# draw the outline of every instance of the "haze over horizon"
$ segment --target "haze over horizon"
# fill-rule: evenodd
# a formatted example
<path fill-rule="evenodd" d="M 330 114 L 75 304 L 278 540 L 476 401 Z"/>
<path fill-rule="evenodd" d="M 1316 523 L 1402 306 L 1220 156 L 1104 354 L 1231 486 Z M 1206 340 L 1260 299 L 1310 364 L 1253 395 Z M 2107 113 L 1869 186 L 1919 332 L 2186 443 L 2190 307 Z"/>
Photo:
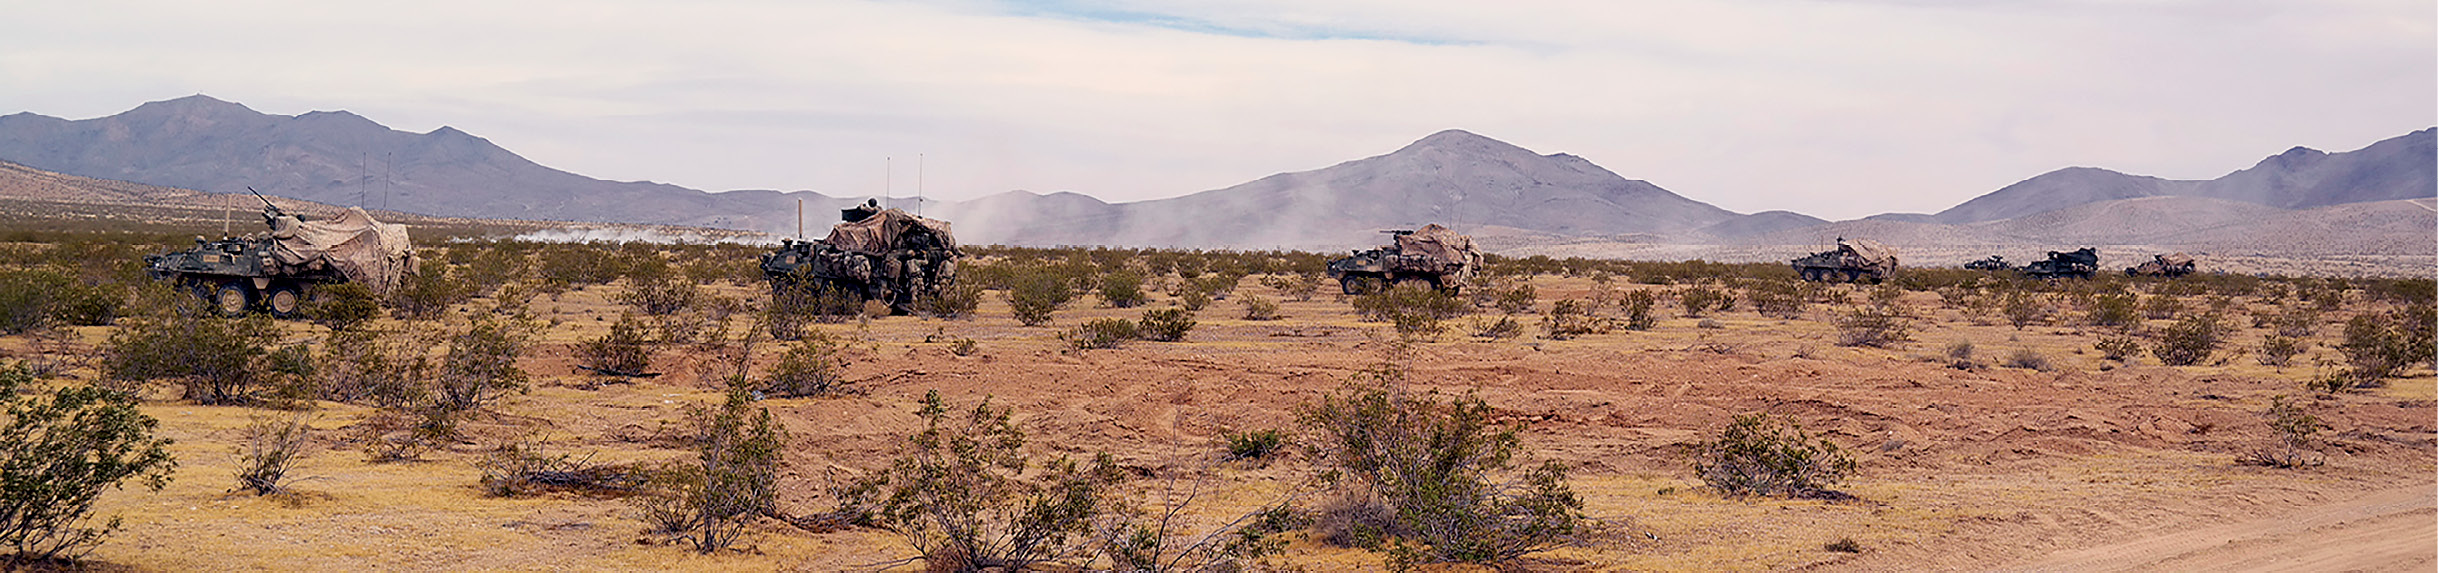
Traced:
<path fill-rule="evenodd" d="M 2132 4 L 2032 0 L 1959 3 L 1787 0 L 1603 3 L 1053 1 L 937 0 L 906 2 L 608 2 L 333 4 L 274 1 L 225 3 L 34 3 L 0 26 L 0 109 L 80 119 L 114 114 L 146 102 L 200 93 L 282 115 L 344 109 L 410 132 L 452 125 L 547 165 L 603 179 L 658 181 L 706 190 L 777 189 L 844 195 L 914 195 L 918 152 L 926 195 L 958 201 L 1013 190 L 1081 192 L 1113 202 L 1173 197 L 1382 153 L 1446 128 L 1464 129 L 1545 153 L 1568 153 L 1732 211 L 1792 210 L 1835 220 L 1886 212 L 1932 212 L 2051 169 L 2084 165 L 2173 179 L 2214 179 L 2293 145 L 2341 152 L 2438 122 L 2438 5 L 2375 0 L 2298 5 L 2172 0 Z"/>

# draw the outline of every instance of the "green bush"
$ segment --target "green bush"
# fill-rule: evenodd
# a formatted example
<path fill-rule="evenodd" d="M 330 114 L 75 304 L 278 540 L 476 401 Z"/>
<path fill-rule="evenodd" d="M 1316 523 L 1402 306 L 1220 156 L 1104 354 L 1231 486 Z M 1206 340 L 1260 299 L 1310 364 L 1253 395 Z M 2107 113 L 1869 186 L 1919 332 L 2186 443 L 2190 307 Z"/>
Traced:
<path fill-rule="evenodd" d="M 1468 313 L 1471 305 L 1452 295 L 1417 285 L 1400 285 L 1376 293 L 1354 297 L 1353 307 L 1365 321 L 1389 321 L 1400 334 L 1409 336 L 1434 335 L 1442 330 L 1441 322 Z"/>
<path fill-rule="evenodd" d="M 2128 336 L 2104 336 L 2094 345 L 2094 349 L 2100 351 L 2105 359 L 2123 362 L 2141 353 L 2141 345 L 2139 339 Z"/>
<path fill-rule="evenodd" d="M 1541 326 L 1545 337 L 1554 340 L 1568 340 L 1582 335 L 1605 333 L 1613 328 L 1613 320 L 1592 315 L 1590 311 L 1590 305 L 1576 299 L 1564 299 L 1555 302 L 1549 311 L 1542 317 Z"/>
<path fill-rule="evenodd" d="M 1274 274 L 1262 277 L 1259 281 L 1261 285 L 1274 289 L 1291 300 L 1298 301 L 1309 301 L 1318 291 L 1321 284 L 1317 277 L 1298 274 Z"/>
<path fill-rule="evenodd" d="M 1128 341 L 1140 338 L 1141 332 L 1134 322 L 1123 319 L 1107 318 L 1089 321 L 1074 329 L 1060 333 L 1059 337 L 1076 350 L 1101 349 L 1115 348 Z"/>
<path fill-rule="evenodd" d="M 1683 289 L 1678 293 L 1679 303 L 1683 306 L 1684 316 L 1698 318 L 1706 315 L 1713 311 L 1724 312 L 1732 310 L 1735 303 L 1734 295 L 1722 289 L 1696 286 Z"/>
<path fill-rule="evenodd" d="M 1244 432 L 1222 432 L 1220 439 L 1227 452 L 1227 458 L 1233 460 L 1259 459 L 1266 458 L 1283 450 L 1287 443 L 1286 434 L 1274 428 Z"/>
<path fill-rule="evenodd" d="M 1144 304 L 1148 299 L 1148 295 L 1142 288 L 1144 277 L 1132 271 L 1120 270 L 1101 277 L 1098 294 L 1105 304 L 1117 308 L 1132 308 Z"/>
<path fill-rule="evenodd" d="M 518 324 L 502 320 L 484 318 L 472 321 L 462 329 L 451 332 L 446 340 L 448 348 L 441 360 L 438 375 L 432 382 L 431 396 L 439 409 L 451 412 L 479 410 L 509 392 L 524 392 L 530 376 L 515 363 L 530 343 L 530 333 Z"/>
<path fill-rule="evenodd" d="M 1566 466 L 1553 462 L 1532 467 L 1507 480 L 1498 479 L 1523 451 L 1518 427 L 1493 424 L 1494 410 L 1472 394 L 1442 402 L 1434 394 L 1414 395 L 1395 387 L 1405 374 L 1392 362 L 1375 370 L 1370 384 L 1358 383 L 1302 409 L 1298 420 L 1319 434 L 1318 454 L 1344 481 L 1348 492 L 1368 492 L 1384 510 L 1385 516 L 1349 520 L 1386 529 L 1353 534 L 1356 541 L 1398 540 L 1386 548 L 1401 563 L 1454 561 L 1495 564 L 1554 547 L 1581 527 L 1581 502 L 1566 481 Z M 1370 507 L 1367 501 L 1350 507 Z"/>
<path fill-rule="evenodd" d="M 1806 433 L 1799 425 L 1779 420 L 1765 414 L 1738 415 L 1717 439 L 1698 445 L 1694 463 L 1696 472 L 1707 484 L 1725 494 L 1800 497 L 1836 497 L 1829 488 L 1854 472 L 1855 463 L 1833 443 Z"/>
<path fill-rule="evenodd" d="M 2325 459 L 2312 449 L 2314 441 L 2313 436 L 2326 427 L 2320 420 L 2303 409 L 2303 403 L 2288 400 L 2287 396 L 2272 396 L 2271 406 L 2261 414 L 2276 436 L 2270 444 L 2247 452 L 2238 458 L 2238 463 L 2288 469 L 2321 465 Z"/>
<path fill-rule="evenodd" d="M 666 518 L 668 532 L 684 535 L 698 552 L 709 553 L 731 546 L 755 517 L 776 513 L 778 477 L 784 466 L 787 433 L 766 408 L 754 408 L 750 398 L 739 389 L 731 392 L 722 406 L 711 408 L 698 407 L 689 409 L 689 422 L 693 431 L 695 462 L 689 465 L 674 465 L 664 470 L 653 491 L 638 500 L 649 510 L 656 507 Z"/>
<path fill-rule="evenodd" d="M 1634 290 L 1623 295 L 1621 303 L 1625 313 L 1623 326 L 1630 330 L 1648 330 L 1657 324 L 1652 311 L 1657 297 L 1647 290 Z"/>
<path fill-rule="evenodd" d="M 2224 341 L 2227 333 L 2221 317 L 2213 313 L 2189 315 L 2161 331 L 2158 339 L 2152 347 L 2152 354 L 2165 365 L 2178 366 L 2198 364 L 2208 359 Z"/>
<path fill-rule="evenodd" d="M 2093 297 L 2086 318 L 2088 323 L 2095 326 L 2114 327 L 2128 327 L 2140 325 L 2135 298 L 2127 294 L 2105 294 Z"/>
<path fill-rule="evenodd" d="M 417 319 L 435 318 L 452 306 L 469 300 L 474 293 L 472 285 L 454 274 L 446 263 L 426 258 L 416 272 L 403 277 L 398 286 L 390 293 L 391 307 L 406 317 Z"/>
<path fill-rule="evenodd" d="M 1281 318 L 1279 304 L 1268 299 L 1255 295 L 1245 295 L 1238 300 L 1245 308 L 1244 320 L 1257 321 L 1269 321 Z"/>
<path fill-rule="evenodd" d="M 816 331 L 798 342 L 787 351 L 765 376 L 760 388 L 771 395 L 785 397 L 827 396 L 846 390 L 842 371 L 846 363 L 842 356 L 843 344 L 826 334 Z"/>
<path fill-rule="evenodd" d="M 306 317 L 335 331 L 350 330 L 376 319 L 382 311 L 378 295 L 364 285 L 353 282 L 317 287 L 303 312 Z"/>
<path fill-rule="evenodd" d="M 2419 363 L 2430 363 L 2438 349 L 2438 341 L 2433 341 L 2432 331 L 2438 315 L 2429 304 L 2416 304 L 2395 312 L 2359 314 L 2347 322 L 2342 343 L 2336 348 L 2347 357 L 2356 377 L 2366 382 L 2394 376 L 2408 366 Z"/>
<path fill-rule="evenodd" d="M 630 314 L 623 314 L 602 337 L 582 341 L 575 350 L 579 363 L 599 373 L 633 375 L 644 374 L 651 366 L 651 356 L 646 326 Z"/>
<path fill-rule="evenodd" d="M 900 536 L 919 553 L 929 571 L 1023 570 L 1086 552 L 1093 520 L 1114 507 L 1113 490 L 1125 475 L 1105 453 L 1086 463 L 1063 458 L 1037 464 L 1026 451 L 1026 434 L 1011 421 L 1011 409 L 992 407 L 986 398 L 969 410 L 951 410 L 937 391 L 928 392 L 917 412 L 924 420 L 924 430 L 907 438 L 906 452 L 890 466 L 865 475 L 838 491 L 839 508 L 833 512 L 851 522 L 864 521 Z"/>
<path fill-rule="evenodd" d="M 2263 337 L 2258 353 L 2258 360 L 2262 365 L 2280 367 L 2289 366 L 2293 357 L 2307 350 L 2310 343 L 2304 340 L 2274 334 L 2270 334 Z"/>
<path fill-rule="evenodd" d="M 1900 305 L 1875 303 L 1858 306 L 1834 322 L 1838 332 L 1838 345 L 1845 346 L 1891 347 L 1910 340 L 1911 324 L 1910 314 Z"/>
<path fill-rule="evenodd" d="M 190 299 L 180 299 L 172 309 L 138 319 L 130 319 L 114 332 L 102 348 L 104 370 L 110 380 L 131 382 L 166 378 L 175 379 L 184 389 L 184 398 L 203 404 L 233 404 L 251 400 L 254 388 L 266 378 L 257 361 L 268 353 L 267 345 L 278 336 L 271 318 L 259 314 L 240 319 L 218 317 Z"/>
<path fill-rule="evenodd" d="M 57 324 L 94 325 L 109 325 L 122 313 L 126 300 L 126 289 L 107 285 L 87 285 L 66 274 L 47 268 L 11 269 L 0 268 L 0 334 L 16 334 Z"/>
<path fill-rule="evenodd" d="M 936 289 L 935 293 L 918 301 L 916 311 L 929 316 L 946 319 L 957 319 L 971 316 L 978 307 L 982 297 L 982 288 L 965 280 Z"/>
<path fill-rule="evenodd" d="M 619 302 L 649 316 L 667 316 L 685 311 L 699 305 L 706 295 L 698 285 L 683 276 L 664 273 L 631 279 L 626 291 L 617 298 Z"/>
<path fill-rule="evenodd" d="M 82 557 L 122 524 L 116 517 L 97 527 L 86 526 L 96 501 L 107 490 L 121 488 L 131 479 L 157 492 L 167 484 L 177 463 L 168 450 L 171 440 L 153 437 L 158 422 L 140 411 L 138 399 L 133 394 L 87 386 L 61 387 L 46 393 L 29 393 L 34 378 L 23 364 L 0 369 L 0 409 L 6 410 L 6 425 L 0 425 L 0 543 L 13 551 L 4 568 Z"/>
<path fill-rule="evenodd" d="M 1041 270 L 1035 270 L 1014 275 L 1011 279 L 1012 283 L 1005 296 L 1015 318 L 1026 326 L 1040 326 L 1048 323 L 1054 311 L 1073 298 L 1073 293 L 1067 282 L 1057 276 Z"/>
<path fill-rule="evenodd" d="M 1519 284 L 1512 288 L 1498 290 L 1493 292 L 1494 307 L 1501 312 L 1509 315 L 1528 313 L 1532 311 L 1537 301 L 1537 290 L 1532 284 Z"/>
<path fill-rule="evenodd" d="M 1187 310 L 1182 308 L 1148 309 L 1142 316 L 1139 323 L 1139 333 L 1142 338 L 1156 341 L 1169 342 L 1182 341 L 1196 325 L 1193 314 Z"/>

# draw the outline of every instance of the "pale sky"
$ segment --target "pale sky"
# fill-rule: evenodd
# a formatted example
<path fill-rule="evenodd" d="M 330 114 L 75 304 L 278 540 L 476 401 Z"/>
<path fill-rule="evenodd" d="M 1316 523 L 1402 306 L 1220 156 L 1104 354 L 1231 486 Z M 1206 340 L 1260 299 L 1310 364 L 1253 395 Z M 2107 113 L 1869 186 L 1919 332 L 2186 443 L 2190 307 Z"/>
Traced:
<path fill-rule="evenodd" d="M 1384 153 L 1441 129 L 1460 128 L 1545 153 L 1569 152 L 1630 177 L 1741 213 L 1783 208 L 1837 220 L 1890 211 L 1932 212 L 2053 168 L 2091 166 L 2178 179 L 2211 179 L 2296 145 L 2338 152 L 2438 124 L 2438 4 L 2427 0 L 1517 0 L 693 1 L 589 0 L 245 1 L 0 0 L 0 114 L 24 111 L 78 119 L 118 113 L 144 102 L 201 93 L 279 115 L 344 109 L 409 132 L 453 125 L 551 167 L 605 179 L 659 181 L 702 189 L 814 190 L 833 195 L 915 194 L 919 153 L 925 194 L 964 200 L 1010 190 L 1077 191 L 1115 202 L 1175 196 Z"/>

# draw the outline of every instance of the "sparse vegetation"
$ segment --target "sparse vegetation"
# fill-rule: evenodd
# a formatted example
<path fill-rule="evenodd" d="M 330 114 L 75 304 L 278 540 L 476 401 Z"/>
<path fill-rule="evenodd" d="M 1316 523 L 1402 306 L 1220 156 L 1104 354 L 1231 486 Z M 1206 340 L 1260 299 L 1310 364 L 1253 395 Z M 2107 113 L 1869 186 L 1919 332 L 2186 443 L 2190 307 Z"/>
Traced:
<path fill-rule="evenodd" d="M 1182 308 L 1148 309 L 1141 317 L 1139 324 L 1139 335 L 1143 338 L 1156 341 L 1169 342 L 1183 341 L 1196 325 L 1192 312 Z"/>
<path fill-rule="evenodd" d="M 1219 438 L 1226 450 L 1228 460 L 1265 459 L 1281 451 L 1287 443 L 1286 434 L 1273 428 L 1242 432 L 1223 432 Z"/>
<path fill-rule="evenodd" d="M 1564 299 L 1554 303 L 1550 309 L 1543 317 L 1541 325 L 1545 337 L 1554 340 L 1566 340 L 1588 334 L 1606 333 L 1613 328 L 1611 319 L 1595 316 L 1590 312 L 1590 305 L 1576 299 Z"/>
<path fill-rule="evenodd" d="M 253 399 L 253 390 L 266 378 L 258 360 L 269 353 L 267 346 L 277 337 L 271 318 L 258 314 L 236 319 L 218 317 L 190 298 L 178 297 L 173 305 L 142 317 L 129 319 L 114 332 L 102 348 L 104 368 L 111 380 L 130 382 L 169 378 L 184 388 L 184 398 L 201 404 L 237 404 Z"/>
<path fill-rule="evenodd" d="M 2274 433 L 2274 442 L 2245 453 L 2238 459 L 2239 463 L 2287 469 L 2321 465 L 2325 459 L 2313 449 L 2314 435 L 2325 427 L 2324 423 L 2304 409 L 2302 403 L 2289 400 L 2287 396 L 2280 395 L 2272 397 L 2270 406 L 2262 413 L 2262 418 Z"/>
<path fill-rule="evenodd" d="M 776 512 L 777 484 L 785 457 L 786 433 L 766 408 L 758 408 L 742 390 L 732 390 L 721 406 L 689 408 L 695 462 L 667 465 L 646 486 L 648 491 L 638 503 L 663 532 L 684 537 L 698 552 L 709 553 L 727 548 L 741 538 L 750 519 Z"/>
<path fill-rule="evenodd" d="M 1443 331 L 1442 321 L 1466 314 L 1471 306 L 1454 296 L 1425 287 L 1408 284 L 1357 297 L 1353 301 L 1354 308 L 1365 320 L 1390 322 L 1398 333 L 1407 336 L 1430 336 Z"/>
<path fill-rule="evenodd" d="M 606 333 L 599 337 L 583 341 L 576 351 L 579 363 L 598 373 L 607 374 L 640 375 L 648 372 L 652 363 L 648 327 L 630 314 L 622 314 Z"/>
<path fill-rule="evenodd" d="M 289 471 L 309 454 L 307 448 L 311 430 L 308 418 L 302 414 L 282 419 L 257 416 L 245 430 L 246 441 L 239 451 L 237 480 L 240 488 L 259 496 L 280 492 Z"/>
<path fill-rule="evenodd" d="M 1698 286 L 1684 288 L 1678 292 L 1678 298 L 1685 317 L 1696 318 L 1706 316 L 1713 311 L 1724 312 L 1731 310 L 1735 303 L 1734 295 L 1726 290 Z"/>
<path fill-rule="evenodd" d="M 1014 317 L 1025 326 L 1039 326 L 1047 324 L 1055 311 L 1073 297 L 1073 292 L 1066 281 L 1050 273 L 1036 270 L 1019 274 L 1011 278 L 1010 290 L 1005 295 Z"/>
<path fill-rule="evenodd" d="M 6 425 L 0 425 L 0 541 L 12 554 L 0 562 L 6 568 L 83 557 L 123 523 L 114 517 L 95 527 L 87 524 L 102 493 L 123 487 L 131 480 L 156 492 L 166 486 L 177 463 L 168 450 L 171 440 L 154 437 L 157 421 L 139 410 L 137 397 L 126 392 L 88 386 L 66 386 L 38 393 L 34 376 L 22 363 L 0 368 L 0 407 L 6 411 Z"/>
<path fill-rule="evenodd" d="M 1256 295 L 1247 295 L 1240 298 L 1240 303 L 1245 308 L 1244 319 L 1252 321 L 1270 321 L 1282 318 L 1279 305 L 1277 303 Z"/>
<path fill-rule="evenodd" d="M 992 407 L 987 398 L 968 410 L 952 410 L 937 391 L 927 393 L 917 414 L 923 418 L 923 430 L 907 438 L 905 453 L 888 467 L 866 475 L 838 492 L 840 514 L 854 516 L 850 521 L 867 521 L 898 535 L 916 551 L 928 571 L 974 571 L 992 568 L 1015 571 L 1084 554 L 1093 519 L 1113 507 L 1112 488 L 1124 475 L 1105 454 L 1085 463 L 1062 457 L 1038 465 L 1026 450 L 1026 434 L 1011 421 L 1011 409 Z"/>
<path fill-rule="evenodd" d="M 1701 444 L 1697 449 L 1694 465 L 1697 473 L 1707 484 L 1725 494 L 1800 497 L 1820 497 L 1837 495 L 1829 488 L 1853 473 L 1856 464 L 1833 443 L 1805 432 L 1799 425 L 1763 414 L 1741 414 L 1712 441 Z"/>
<path fill-rule="evenodd" d="M 784 353 L 765 375 L 758 389 L 773 396 L 786 397 L 805 397 L 834 395 L 848 390 L 841 371 L 847 364 L 843 357 L 844 345 L 835 338 L 825 333 L 816 331 L 799 340 Z"/>
<path fill-rule="evenodd" d="M 2222 318 L 2215 314 L 2204 314 L 2189 315 L 2163 330 L 2152 349 L 2152 354 L 2164 364 L 2174 366 L 2192 365 L 2207 360 L 2223 343 L 2226 333 Z"/>

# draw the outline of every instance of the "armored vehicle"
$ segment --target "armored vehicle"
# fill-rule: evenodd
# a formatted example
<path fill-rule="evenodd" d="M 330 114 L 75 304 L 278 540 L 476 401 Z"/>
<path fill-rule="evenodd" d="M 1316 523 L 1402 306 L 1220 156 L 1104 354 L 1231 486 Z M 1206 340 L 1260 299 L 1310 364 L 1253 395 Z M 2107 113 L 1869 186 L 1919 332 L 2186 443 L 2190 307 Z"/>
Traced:
<path fill-rule="evenodd" d="M 956 281 L 957 261 L 961 256 L 947 222 L 916 216 L 895 208 L 882 209 L 875 200 L 842 210 L 841 219 L 826 238 L 810 241 L 784 240 L 778 249 L 762 256 L 760 266 L 775 296 L 797 293 L 838 293 L 864 300 L 887 302 L 895 313 L 909 313 L 917 301 L 933 297 Z"/>
<path fill-rule="evenodd" d="M 1894 250 L 1873 240 L 1839 238 L 1835 249 L 1817 253 L 1790 261 L 1791 265 L 1803 279 L 1812 281 L 1833 280 L 1855 281 L 1867 278 L 1875 283 L 1894 273 L 1899 263 Z"/>
<path fill-rule="evenodd" d="M 2149 276 L 2173 278 L 2194 273 L 2196 266 L 2194 258 L 2184 253 L 2154 255 L 2153 260 L 2145 262 L 2138 266 L 2125 269 L 2127 276 Z"/>
<path fill-rule="evenodd" d="M 2004 261 L 2003 256 L 1993 255 L 1987 258 L 1966 263 L 1963 268 L 1970 270 L 1995 271 L 2006 271 L 2014 268 L 2011 264 Z"/>
<path fill-rule="evenodd" d="M 2099 258 L 2094 248 L 2086 247 L 2075 251 L 2065 252 L 2049 251 L 2045 260 L 2037 261 L 2025 265 L 2021 270 L 2026 277 L 2037 279 L 2075 278 L 2090 279 L 2098 269 Z"/>
<path fill-rule="evenodd" d="M 194 249 L 146 256 L 147 271 L 154 279 L 167 281 L 196 295 L 224 316 L 234 316 L 257 308 L 282 318 L 293 318 L 300 309 L 305 285 L 351 282 L 363 283 L 379 294 L 391 291 L 403 275 L 414 271 L 414 253 L 404 225 L 378 223 L 360 208 L 350 208 L 330 221 L 308 221 L 285 212 L 264 198 L 263 217 L 270 232 L 208 241 L 198 236 Z"/>
<path fill-rule="evenodd" d="M 1481 265 L 1481 258 L 1469 237 L 1435 224 L 1429 224 L 1418 229 L 1385 231 L 1394 237 L 1393 243 L 1387 247 L 1352 252 L 1351 256 L 1332 260 L 1327 265 L 1327 276 L 1338 281 L 1345 294 L 1367 294 L 1395 285 L 1426 285 L 1430 288 L 1454 293 L 1461 290 L 1461 285 L 1473 277 Z"/>

